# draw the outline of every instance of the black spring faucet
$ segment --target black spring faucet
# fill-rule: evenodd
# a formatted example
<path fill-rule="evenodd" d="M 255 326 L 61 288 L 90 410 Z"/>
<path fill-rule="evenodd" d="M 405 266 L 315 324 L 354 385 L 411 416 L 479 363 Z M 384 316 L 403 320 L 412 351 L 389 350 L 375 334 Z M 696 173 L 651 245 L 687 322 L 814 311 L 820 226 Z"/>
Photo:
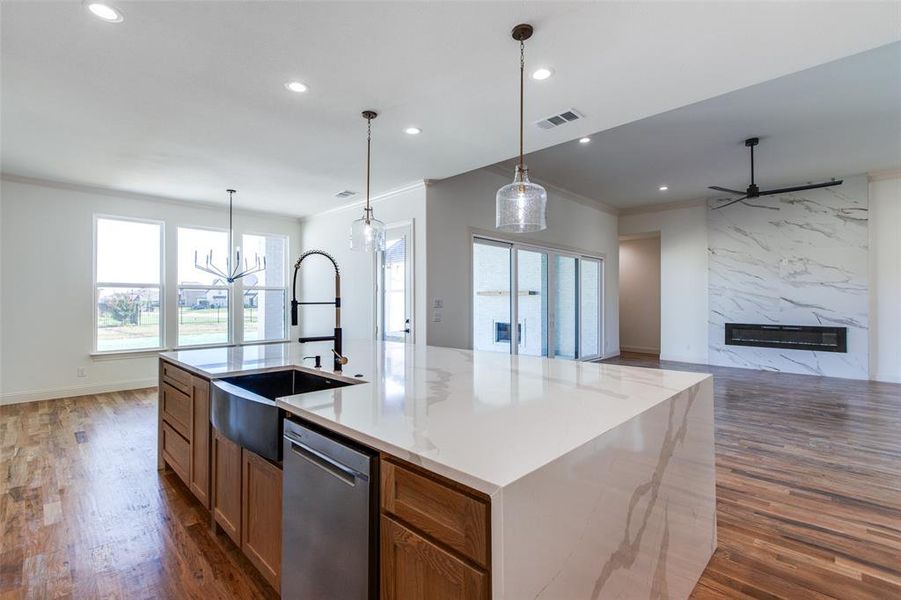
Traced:
<path fill-rule="evenodd" d="M 341 372 L 343 365 L 349 361 L 342 353 L 342 331 L 340 323 L 340 274 L 337 262 L 331 255 L 321 250 L 310 250 L 303 253 L 295 263 L 294 268 L 292 287 L 291 316 L 291 326 L 298 326 L 298 305 L 335 305 L 335 327 L 333 336 L 311 336 L 298 338 L 299 343 L 327 341 L 333 341 L 333 359 L 334 371 Z M 302 261 L 310 255 L 321 255 L 328 259 L 333 265 L 335 272 L 335 302 L 327 301 L 302 302 L 297 300 L 296 291 L 297 277 Z"/>

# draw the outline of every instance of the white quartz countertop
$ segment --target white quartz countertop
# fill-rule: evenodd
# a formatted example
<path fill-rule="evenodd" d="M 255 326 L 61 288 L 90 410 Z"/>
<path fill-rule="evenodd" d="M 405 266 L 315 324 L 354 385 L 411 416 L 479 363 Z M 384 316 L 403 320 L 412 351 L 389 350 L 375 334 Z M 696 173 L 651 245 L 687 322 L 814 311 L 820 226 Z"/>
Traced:
<path fill-rule="evenodd" d="M 706 378 L 707 374 L 619 366 L 388 342 L 347 341 L 343 350 L 350 360 L 341 377 L 357 385 L 281 398 L 277 403 L 281 408 L 360 442 L 412 462 L 490 495 Z M 160 355 L 202 376 L 214 378 L 293 367 L 314 371 L 311 360 L 303 361 L 304 356 L 322 354 L 323 374 L 331 376 L 330 342 L 305 344 L 291 343 L 167 352 Z"/>

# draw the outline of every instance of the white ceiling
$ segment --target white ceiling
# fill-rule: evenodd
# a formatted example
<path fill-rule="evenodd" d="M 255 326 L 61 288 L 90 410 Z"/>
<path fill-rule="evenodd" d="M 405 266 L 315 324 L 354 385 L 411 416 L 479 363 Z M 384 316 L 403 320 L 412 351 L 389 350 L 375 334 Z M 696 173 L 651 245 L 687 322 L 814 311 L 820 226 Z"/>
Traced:
<path fill-rule="evenodd" d="M 901 42 L 889 45 L 595 134 L 587 145 L 573 140 L 526 156 L 533 177 L 620 209 L 678 201 L 730 197 L 707 188 L 711 185 L 744 190 L 750 182 L 750 157 L 743 141 L 751 136 L 762 139 L 755 151 L 756 182 L 763 190 L 901 167 Z M 502 167 L 512 171 L 514 162 L 506 161 Z M 657 190 L 662 184 L 669 188 L 664 192 Z"/>
<path fill-rule="evenodd" d="M 91 17 L 77 0 L 66 2 L 3 2 L 0 47 L 2 54 L 2 171 L 8 173 L 188 200 L 225 202 L 224 187 L 238 187 L 237 206 L 302 216 L 337 206 L 334 193 L 347 188 L 362 192 L 365 123 L 358 112 L 367 107 L 381 112 L 374 124 L 373 190 L 376 194 L 422 179 L 437 179 L 503 160 L 516 153 L 518 51 L 508 30 L 524 19 L 536 25 L 536 36 L 527 43 L 527 66 L 551 65 L 557 72 L 549 81 L 527 83 L 526 119 L 530 122 L 575 106 L 587 118 L 549 132 L 527 128 L 526 150 L 537 150 L 898 40 L 898 4 L 841 2 L 735 3 L 393 2 L 119 2 L 126 21 L 114 26 Z M 301 79 L 312 88 L 305 96 L 288 93 L 282 84 L 289 79 Z M 424 132 L 413 138 L 401 132 L 406 125 L 418 125 Z"/>

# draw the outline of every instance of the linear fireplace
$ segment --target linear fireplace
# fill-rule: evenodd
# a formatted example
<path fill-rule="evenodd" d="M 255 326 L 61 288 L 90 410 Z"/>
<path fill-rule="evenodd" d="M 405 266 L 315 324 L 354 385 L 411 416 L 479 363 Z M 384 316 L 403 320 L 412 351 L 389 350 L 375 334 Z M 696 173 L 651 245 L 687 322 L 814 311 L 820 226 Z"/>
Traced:
<path fill-rule="evenodd" d="M 847 353 L 847 329 L 843 327 L 755 324 L 725 323 L 725 344 L 732 345 L 795 349 Z"/>

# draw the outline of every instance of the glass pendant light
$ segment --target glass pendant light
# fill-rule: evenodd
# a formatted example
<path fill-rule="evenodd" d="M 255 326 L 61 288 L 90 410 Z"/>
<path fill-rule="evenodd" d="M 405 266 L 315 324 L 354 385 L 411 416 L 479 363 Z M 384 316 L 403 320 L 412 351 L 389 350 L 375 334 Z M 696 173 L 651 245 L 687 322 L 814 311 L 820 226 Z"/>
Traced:
<path fill-rule="evenodd" d="M 523 152 L 524 88 L 524 41 L 532 37 L 533 29 L 530 24 L 519 24 L 512 30 L 512 37 L 520 43 L 520 144 L 519 161 L 516 167 L 513 182 L 499 189 L 496 196 L 496 228 L 505 232 L 522 233 L 539 231 L 547 228 L 546 217 L 547 193 L 543 187 L 529 180 L 528 168 L 524 165 Z"/>
<path fill-rule="evenodd" d="M 371 153 L 371 122 L 378 114 L 373 111 L 367 110 L 362 112 L 362 116 L 367 120 L 367 148 L 366 171 L 366 200 L 363 217 L 354 221 L 351 228 L 351 249 L 356 251 L 375 252 L 385 250 L 385 224 L 374 217 L 370 202 L 370 175 Z"/>

